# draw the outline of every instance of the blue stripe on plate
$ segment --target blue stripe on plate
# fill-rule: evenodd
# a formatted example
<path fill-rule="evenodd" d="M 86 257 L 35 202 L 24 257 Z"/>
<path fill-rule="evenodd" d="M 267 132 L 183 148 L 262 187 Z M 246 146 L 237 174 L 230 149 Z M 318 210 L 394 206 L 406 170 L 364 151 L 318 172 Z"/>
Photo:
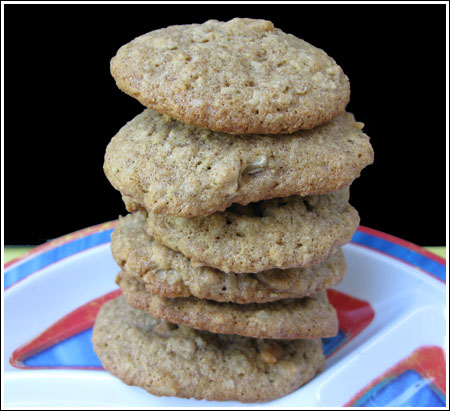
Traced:
<path fill-rule="evenodd" d="M 108 229 L 71 241 L 49 250 L 32 258 L 10 268 L 5 270 L 4 283 L 4 288 L 7 288 L 31 274 L 51 264 L 70 256 L 98 245 L 104 244 L 110 242 L 110 236 L 113 230 L 114 229 Z"/>
<path fill-rule="evenodd" d="M 345 334 L 342 330 L 338 330 L 338 334 L 334 337 L 326 338 L 322 338 L 322 346 L 324 351 L 324 355 L 327 357 L 331 355 L 333 353 L 339 348 L 349 339 L 349 335 Z"/>
<path fill-rule="evenodd" d="M 443 407 L 446 405 L 445 396 L 434 384 L 430 379 L 424 378 L 416 371 L 412 369 L 408 369 L 398 376 L 390 375 L 385 378 L 373 387 L 352 405 L 354 407 L 380 407 L 384 406 L 393 407 Z"/>
<path fill-rule="evenodd" d="M 92 338 L 92 327 L 84 331 L 74 335 L 50 347 L 27 358 L 23 361 L 24 365 L 30 367 L 103 367 L 93 349 Z"/>
<path fill-rule="evenodd" d="M 428 257 L 418 253 L 413 250 L 394 243 L 379 237 L 368 234 L 361 231 L 358 231 L 353 235 L 352 242 L 369 247 L 380 251 L 404 261 L 432 274 L 445 282 L 446 280 L 446 267 L 438 262 Z"/>

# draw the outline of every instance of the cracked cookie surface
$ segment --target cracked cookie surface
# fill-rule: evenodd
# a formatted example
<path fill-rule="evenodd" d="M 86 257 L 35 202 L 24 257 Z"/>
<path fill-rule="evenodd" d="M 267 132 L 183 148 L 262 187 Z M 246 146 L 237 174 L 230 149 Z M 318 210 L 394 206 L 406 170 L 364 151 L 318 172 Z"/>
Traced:
<path fill-rule="evenodd" d="M 147 225 L 149 233 L 159 242 L 173 250 L 180 252 L 189 258 L 193 265 L 213 267 L 225 272 L 246 273 L 256 273 L 275 268 L 285 269 L 310 266 L 324 260 L 333 250 L 350 241 L 359 223 L 358 213 L 348 202 L 350 189 L 346 188 L 332 193 L 306 197 L 294 196 L 261 201 L 244 206 L 235 204 L 223 212 L 217 212 L 208 216 L 189 218 L 174 217 L 148 213 Z"/>

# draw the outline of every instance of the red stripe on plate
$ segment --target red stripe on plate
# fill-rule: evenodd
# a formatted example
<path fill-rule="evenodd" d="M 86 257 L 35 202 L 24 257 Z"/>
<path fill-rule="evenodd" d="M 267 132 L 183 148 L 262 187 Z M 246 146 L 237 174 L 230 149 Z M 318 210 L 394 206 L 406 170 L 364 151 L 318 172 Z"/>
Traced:
<path fill-rule="evenodd" d="M 121 295 L 121 290 L 117 289 L 87 303 L 73 311 L 59 320 L 49 328 L 29 342 L 16 349 L 12 354 L 10 360 L 11 365 L 18 368 L 30 368 L 23 365 L 23 360 L 51 346 L 93 326 L 96 317 L 101 307 L 104 303 Z"/>
<path fill-rule="evenodd" d="M 371 323 L 375 316 L 375 312 L 368 301 L 362 300 L 345 293 L 332 289 L 328 289 L 327 292 L 328 298 L 330 303 L 336 310 L 339 323 L 339 329 L 345 333 L 351 335 L 350 339 L 357 335 Z"/>

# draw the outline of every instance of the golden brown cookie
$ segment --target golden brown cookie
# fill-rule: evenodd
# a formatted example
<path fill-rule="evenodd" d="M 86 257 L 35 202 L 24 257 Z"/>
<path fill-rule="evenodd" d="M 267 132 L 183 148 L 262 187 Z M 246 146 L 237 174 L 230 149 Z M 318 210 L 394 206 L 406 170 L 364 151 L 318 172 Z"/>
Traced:
<path fill-rule="evenodd" d="M 348 203 L 349 195 L 349 188 L 335 192 L 321 195 L 304 197 L 296 196 L 267 200 L 243 206 L 235 204 L 223 212 L 217 212 L 209 216 L 189 218 L 173 217 L 148 213 L 148 232 L 160 243 L 187 256 L 195 266 L 210 266 L 225 272 L 246 273 L 255 273 L 275 268 L 284 269 L 309 266 L 324 260 L 334 249 L 350 241 L 359 223 L 358 212 Z"/>
<path fill-rule="evenodd" d="M 176 118 L 183 122 L 212 130 L 236 134 L 261 133 L 265 134 L 288 133 L 301 129 L 312 128 L 328 121 L 344 110 L 350 95 L 350 87 L 348 79 L 336 62 L 323 51 L 300 39 L 275 28 L 270 21 L 236 18 L 227 22 L 211 20 L 201 24 L 172 26 L 147 33 L 122 46 L 111 61 L 111 72 L 119 88 L 148 107 Z"/>
<path fill-rule="evenodd" d="M 129 304 L 135 308 L 147 311 L 154 316 L 175 323 L 216 333 L 233 334 L 257 338 L 294 339 L 311 339 L 336 336 L 338 330 L 338 323 L 335 310 L 329 303 L 325 292 L 300 299 L 288 299 L 262 304 L 245 304 L 221 303 L 189 297 L 183 298 L 165 298 L 149 293 L 142 282 L 122 271 L 115 280 L 122 290 Z"/>
<path fill-rule="evenodd" d="M 322 262 L 309 267 L 284 270 L 275 269 L 253 274 L 225 273 L 209 267 L 193 266 L 188 258 L 182 254 L 171 250 L 156 241 L 146 230 L 146 212 L 139 211 L 122 218 L 111 236 L 111 250 L 116 261 L 123 270 L 141 280 L 150 293 L 170 298 L 194 296 L 200 299 L 208 299 L 220 302 L 249 303 L 260 303 L 289 298 L 298 298 L 318 293 L 341 282 L 346 271 L 345 259 L 342 250 L 338 250 Z"/>
<path fill-rule="evenodd" d="M 363 124 L 355 121 L 352 114 L 344 113 L 327 123 L 312 130 L 303 130 L 293 134 L 276 136 L 252 135 L 232 135 L 214 132 L 185 124 L 151 110 L 145 110 L 121 129 L 107 147 L 104 165 L 106 176 L 114 187 L 121 192 L 129 211 L 144 208 L 153 213 L 186 217 L 205 215 L 218 211 L 222 211 L 233 203 L 246 204 L 276 197 L 282 197 L 298 194 L 303 196 L 334 191 L 351 184 L 365 166 L 373 162 L 373 152 L 368 136 L 362 132 Z"/>
<path fill-rule="evenodd" d="M 215 334 L 169 323 L 155 318 L 145 312 L 134 309 L 127 305 L 123 296 L 105 304 L 99 312 L 93 331 L 93 339 L 94 349 L 106 369 L 127 384 L 140 386 L 153 395 L 164 396 L 173 396 L 220 401 L 266 402 L 288 394 L 307 382 L 323 368 L 325 360 L 320 340 L 296 340 L 286 341 L 255 339 L 233 335 Z"/>

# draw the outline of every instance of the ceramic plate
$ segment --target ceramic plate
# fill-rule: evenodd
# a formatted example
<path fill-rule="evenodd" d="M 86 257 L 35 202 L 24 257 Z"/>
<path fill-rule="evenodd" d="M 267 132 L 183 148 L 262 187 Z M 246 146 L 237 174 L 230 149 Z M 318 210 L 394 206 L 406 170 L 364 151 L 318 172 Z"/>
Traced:
<path fill-rule="evenodd" d="M 336 337 L 322 340 L 327 359 L 324 371 L 309 383 L 287 396 L 267 404 L 271 406 L 446 406 L 446 286 L 445 260 L 412 244 L 386 234 L 361 226 L 350 243 L 343 248 L 349 267 L 345 280 L 336 288 L 327 292 L 338 313 L 340 331 Z M 102 369 L 91 343 L 92 325 L 101 303 L 120 294 L 113 280 L 119 269 L 111 255 L 109 245 L 111 232 L 117 222 L 110 222 L 73 233 L 38 247 L 22 258 L 5 265 L 4 292 L 4 402 L 6 406 L 100 406 L 104 407 L 167 406 L 246 406 L 235 402 L 222 403 L 153 396 L 138 387 L 128 386 Z"/>

